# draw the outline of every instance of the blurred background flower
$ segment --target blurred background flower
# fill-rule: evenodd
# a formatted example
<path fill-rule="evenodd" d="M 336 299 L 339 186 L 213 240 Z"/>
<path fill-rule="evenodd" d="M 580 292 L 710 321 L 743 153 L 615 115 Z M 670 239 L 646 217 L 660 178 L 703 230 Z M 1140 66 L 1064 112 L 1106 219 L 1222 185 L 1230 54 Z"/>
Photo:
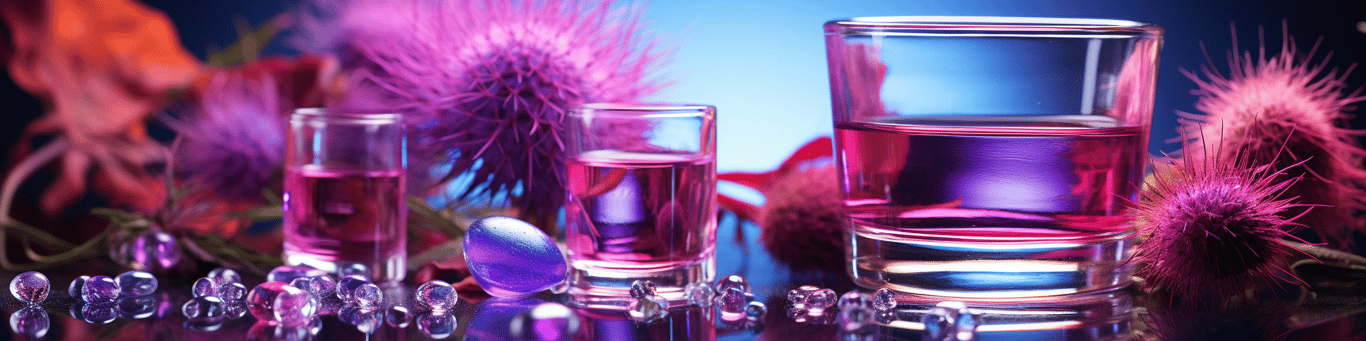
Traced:
<path fill-rule="evenodd" d="M 435 185 L 426 180 L 434 171 L 441 183 L 451 182 L 462 198 L 506 198 L 526 217 L 544 223 L 557 212 L 565 199 L 560 170 L 564 165 L 563 120 L 568 109 L 587 102 L 635 102 L 659 89 L 663 83 L 650 76 L 663 57 L 638 20 L 644 8 L 636 5 L 614 6 L 610 0 L 449 1 L 443 2 L 344 1 L 320 0 L 307 9 L 301 36 L 305 48 L 338 53 L 344 68 L 353 74 L 346 92 L 332 105 L 359 109 L 374 106 L 400 109 L 416 124 L 411 141 L 410 184 Z"/>
<path fill-rule="evenodd" d="M 162 116 L 161 121 L 175 131 L 177 139 L 173 146 L 174 163 L 172 167 L 179 177 L 188 179 L 230 201 L 263 204 L 267 193 L 282 193 L 281 185 L 287 117 L 294 108 L 321 105 L 322 85 L 329 83 L 335 72 L 334 62 L 322 57 L 307 56 L 299 58 L 271 57 L 254 61 L 239 67 L 216 69 L 191 89 L 188 103 L 173 111 L 178 114 Z"/>
<path fill-rule="evenodd" d="M 162 194 L 148 188 L 159 188 L 157 178 L 148 176 L 146 167 L 163 159 L 163 149 L 146 134 L 145 120 L 164 103 L 167 93 L 186 86 L 202 69 L 198 61 L 181 47 L 169 19 L 159 12 L 131 0 L 49 0 L 45 1 L 10 1 L 0 4 L 0 14 L 8 27 L 10 47 L 5 56 L 11 78 L 22 88 L 42 100 L 47 108 L 46 115 L 29 124 L 16 147 L 19 157 L 32 156 L 26 163 L 29 167 L 15 167 L 6 182 L 16 186 L 36 167 L 60 156 L 62 177 L 43 193 L 41 207 L 49 213 L 62 209 L 84 193 L 90 183 L 117 204 L 147 209 L 160 203 Z M 58 137 L 37 152 L 31 150 L 32 139 L 39 135 L 54 135 Z M 13 195 L 11 190 L 5 194 L 5 215 Z M 86 179 L 91 169 L 95 178 Z"/>

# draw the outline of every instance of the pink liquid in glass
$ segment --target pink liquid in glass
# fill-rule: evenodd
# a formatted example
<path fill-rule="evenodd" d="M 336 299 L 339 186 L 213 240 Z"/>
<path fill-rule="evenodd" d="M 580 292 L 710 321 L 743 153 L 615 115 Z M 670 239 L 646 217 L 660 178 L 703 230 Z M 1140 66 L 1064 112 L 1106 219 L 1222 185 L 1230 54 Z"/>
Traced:
<path fill-rule="evenodd" d="M 674 155 L 595 151 L 570 161 L 567 168 L 567 176 L 571 197 L 566 209 L 567 225 L 566 236 L 572 265 L 582 278 L 603 277 L 621 277 L 610 273 L 624 274 L 628 276 L 656 276 L 669 279 L 656 280 L 656 285 L 682 287 L 714 267 L 714 255 L 716 226 L 715 161 L 712 157 L 702 158 Z M 681 275 L 667 275 L 676 271 Z"/>
<path fill-rule="evenodd" d="M 1055 295 L 1112 288 L 1128 282 L 1130 273 L 1126 266 L 1134 230 L 1126 211 L 1141 182 L 1146 162 L 1146 131 L 1140 127 L 1115 126 L 1112 122 L 1022 121 L 992 121 L 989 125 L 965 121 L 907 119 L 893 124 L 837 123 L 835 135 L 844 172 L 845 208 L 852 231 L 853 275 L 860 284 L 934 296 L 1001 298 Z"/>
<path fill-rule="evenodd" d="M 325 270 L 334 271 L 338 263 L 360 263 L 375 271 L 387 263 L 402 262 L 406 243 L 406 209 L 404 197 L 404 174 L 402 170 L 360 171 L 306 166 L 302 168 L 289 167 L 285 176 L 284 229 L 285 237 L 284 252 L 289 263 L 310 265 Z M 381 278 L 386 274 L 372 274 Z"/>

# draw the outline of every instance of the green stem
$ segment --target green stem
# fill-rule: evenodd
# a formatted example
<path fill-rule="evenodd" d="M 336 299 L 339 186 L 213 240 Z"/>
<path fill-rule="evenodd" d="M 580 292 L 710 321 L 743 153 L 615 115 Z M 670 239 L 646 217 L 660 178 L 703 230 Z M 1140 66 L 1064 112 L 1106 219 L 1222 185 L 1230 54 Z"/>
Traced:
<path fill-rule="evenodd" d="M 0 266 L 9 271 L 18 271 L 22 268 L 28 268 L 32 265 L 22 267 L 10 261 L 8 256 L 6 232 L 15 220 L 8 216 L 16 193 L 20 184 L 42 166 L 62 155 L 70 146 L 69 142 L 63 137 L 57 137 L 34 153 L 25 158 L 7 175 L 3 186 L 0 190 L 0 226 L 0 248 Z"/>

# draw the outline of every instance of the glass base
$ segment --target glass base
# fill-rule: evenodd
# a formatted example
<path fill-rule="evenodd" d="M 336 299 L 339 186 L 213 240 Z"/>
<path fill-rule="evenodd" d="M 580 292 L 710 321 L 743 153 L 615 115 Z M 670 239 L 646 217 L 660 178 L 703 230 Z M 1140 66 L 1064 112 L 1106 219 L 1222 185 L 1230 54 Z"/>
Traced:
<path fill-rule="evenodd" d="M 638 280 L 650 280 L 656 285 L 656 293 L 669 301 L 671 307 L 677 307 L 689 304 L 684 287 L 689 284 L 699 282 L 711 283 L 715 276 L 715 255 L 662 270 L 642 270 L 636 269 L 628 270 L 596 266 L 590 261 L 572 261 L 568 280 L 569 286 L 570 303 L 578 307 L 600 309 L 625 309 L 631 302 L 629 291 L 631 284 Z"/>
<path fill-rule="evenodd" d="M 1134 306 L 1132 296 L 1122 291 L 1068 295 L 1058 297 L 1027 299 L 1009 303 L 993 302 L 964 303 L 977 318 L 976 340 L 998 339 L 1007 340 L 1032 339 L 1097 341 L 1102 340 L 1127 340 L 1132 329 L 1133 313 Z M 922 340 L 927 328 L 921 321 L 940 302 L 933 298 L 902 294 L 897 297 L 899 303 L 896 309 L 885 313 L 893 316 L 875 318 L 875 323 L 866 328 L 848 333 L 859 335 L 878 335 L 887 340 Z"/>
<path fill-rule="evenodd" d="M 378 259 L 368 262 L 335 260 L 335 257 L 302 253 L 293 253 L 286 250 L 283 256 L 283 261 L 286 265 L 297 266 L 307 266 L 336 274 L 341 270 L 359 264 L 368 270 L 367 277 L 376 282 L 394 282 L 404 280 L 406 272 L 406 259 L 403 253 L 396 254 L 385 259 Z"/>
<path fill-rule="evenodd" d="M 1042 243 L 1014 243 L 995 241 L 971 242 L 926 241 L 905 239 L 889 240 L 870 234 L 851 233 L 851 249 L 854 255 L 850 270 L 856 285 L 872 290 L 887 288 L 903 293 L 937 298 L 941 300 L 1007 300 L 1109 291 L 1127 285 L 1132 281 L 1133 269 L 1128 261 L 1136 241 L 1134 232 L 1126 232 L 1083 240 Z"/>

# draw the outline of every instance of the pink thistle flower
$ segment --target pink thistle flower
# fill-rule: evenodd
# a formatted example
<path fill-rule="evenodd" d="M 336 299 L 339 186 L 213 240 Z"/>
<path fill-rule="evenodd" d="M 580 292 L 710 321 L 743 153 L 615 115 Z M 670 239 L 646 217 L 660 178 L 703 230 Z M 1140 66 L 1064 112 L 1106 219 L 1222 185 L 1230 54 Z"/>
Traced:
<path fill-rule="evenodd" d="M 197 99 L 183 110 L 179 118 L 163 117 L 162 121 L 179 134 L 174 149 L 174 166 L 178 176 L 190 179 L 226 198 L 235 200 L 256 201 L 262 199 L 262 191 L 274 185 L 281 171 L 284 150 L 279 147 L 285 144 L 285 125 L 282 113 L 284 109 L 273 77 L 249 77 L 239 73 L 221 72 L 209 77 Z"/>
<path fill-rule="evenodd" d="M 1231 52 L 1228 59 L 1230 74 L 1225 76 L 1206 64 L 1200 75 L 1182 70 L 1200 87 L 1193 93 L 1200 96 L 1195 106 L 1203 115 L 1182 113 L 1182 135 L 1202 139 L 1196 142 L 1210 147 L 1216 155 L 1207 155 L 1203 149 L 1188 151 L 1187 156 L 1200 160 L 1230 160 L 1230 153 L 1239 153 L 1255 164 L 1269 164 L 1279 156 L 1283 145 L 1286 156 L 1274 166 L 1289 170 L 1281 178 L 1302 176 L 1303 180 L 1287 188 L 1288 195 L 1298 197 L 1301 203 L 1326 206 L 1305 215 L 1300 222 L 1312 227 L 1328 241 L 1340 248 L 1351 249 L 1351 230 L 1366 228 L 1366 221 L 1353 215 L 1366 207 L 1366 172 L 1359 168 L 1366 153 L 1356 139 L 1363 131 L 1343 128 L 1353 104 L 1366 98 L 1358 93 L 1344 94 L 1343 89 L 1346 72 L 1325 71 L 1327 60 L 1313 66 L 1298 57 L 1296 46 L 1287 33 L 1282 33 L 1282 52 L 1268 57 L 1265 46 L 1259 49 L 1256 61 L 1249 52 Z M 1292 163 L 1304 163 L 1302 168 L 1286 168 Z"/>
<path fill-rule="evenodd" d="M 663 86 L 650 76 L 661 55 L 639 33 L 641 7 L 612 8 L 611 0 L 548 0 L 420 2 L 318 0 L 318 12 L 334 14 L 338 19 L 310 21 L 337 23 L 333 26 L 304 23 L 304 35 L 314 47 L 340 51 L 343 66 L 354 71 L 349 90 L 336 105 L 356 107 L 376 106 L 403 111 L 416 124 L 410 144 L 415 165 L 431 162 L 422 157 L 449 158 L 451 168 L 443 181 L 466 175 L 470 180 L 460 197 L 509 195 L 524 214 L 547 215 L 559 209 L 565 198 L 560 172 L 565 164 L 563 152 L 563 121 L 568 109 L 587 102 L 634 102 Z"/>
<path fill-rule="evenodd" d="M 1304 225 L 1291 222 L 1296 216 L 1288 217 L 1292 208 L 1311 206 L 1291 203 L 1295 198 L 1281 196 L 1300 178 L 1280 179 L 1286 177 L 1285 169 L 1276 169 L 1271 163 L 1255 167 L 1248 158 L 1236 152 L 1225 153 L 1215 148 L 1216 159 L 1185 158 L 1162 166 L 1143 194 L 1136 212 L 1140 232 L 1146 237 L 1137 248 L 1135 260 L 1147 264 L 1140 271 L 1148 288 L 1163 288 L 1189 306 L 1210 307 L 1261 282 L 1269 283 L 1283 272 L 1286 259 L 1293 249 L 1284 242 L 1291 232 Z M 1191 144 L 1186 144 L 1182 151 L 1192 152 Z"/>

